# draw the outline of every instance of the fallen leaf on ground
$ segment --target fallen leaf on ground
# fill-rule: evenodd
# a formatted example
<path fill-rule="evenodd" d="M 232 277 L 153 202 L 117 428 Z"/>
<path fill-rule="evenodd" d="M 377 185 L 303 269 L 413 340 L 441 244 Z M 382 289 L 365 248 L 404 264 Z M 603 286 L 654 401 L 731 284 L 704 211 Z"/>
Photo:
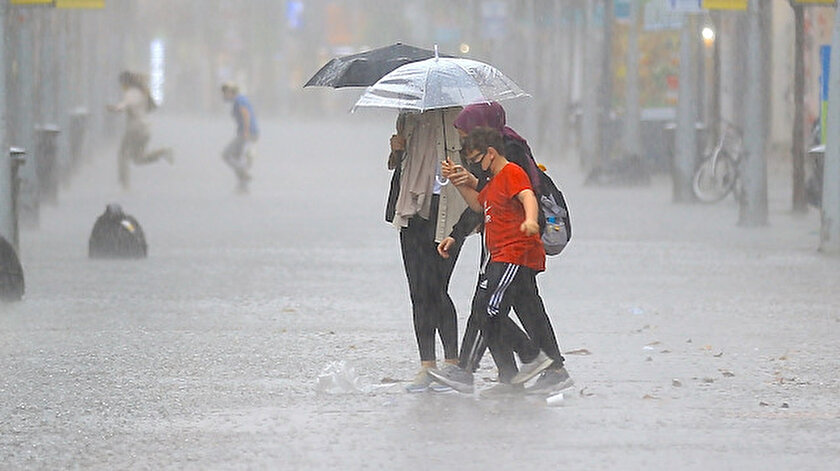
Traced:
<path fill-rule="evenodd" d="M 759 404 L 759 406 L 769 406 L 769 404 L 763 401 L 760 401 Z"/>
<path fill-rule="evenodd" d="M 580 391 L 580 396 L 585 397 L 589 397 L 594 396 L 594 393 L 589 392 L 587 391 L 587 387 L 583 387 Z"/>
<path fill-rule="evenodd" d="M 668 354 L 666 353 L 671 353 L 671 351 L 667 349 L 663 350 L 659 353 Z"/>
<path fill-rule="evenodd" d="M 672 382 L 672 386 L 677 387 L 681 387 L 682 385 L 681 381 L 677 379 L 673 379 Z"/>
<path fill-rule="evenodd" d="M 713 355 L 713 356 L 718 358 L 723 356 L 723 352 L 719 352 L 719 353 Z"/>
<path fill-rule="evenodd" d="M 659 397 L 648 394 L 645 394 L 642 398 L 642 399 L 649 400 L 657 400 L 661 399 Z"/>
<path fill-rule="evenodd" d="M 720 370 L 721 374 L 725 377 L 733 377 L 736 375 L 730 371 L 726 370 Z"/>
<path fill-rule="evenodd" d="M 704 377 L 702 380 L 703 383 L 708 383 L 706 384 L 714 383 L 714 378 L 708 377 Z"/>
<path fill-rule="evenodd" d="M 786 409 L 790 407 L 788 403 L 786 402 L 785 402 L 781 404 L 781 408 L 785 408 Z"/>
<path fill-rule="evenodd" d="M 645 345 L 649 346 L 658 345 L 662 343 L 659 341 L 654 341 L 647 344 Z"/>
<path fill-rule="evenodd" d="M 584 348 L 580 348 L 580 349 L 571 350 L 564 353 L 567 355 L 579 355 L 584 356 L 593 354 L 589 351 L 590 350 Z"/>

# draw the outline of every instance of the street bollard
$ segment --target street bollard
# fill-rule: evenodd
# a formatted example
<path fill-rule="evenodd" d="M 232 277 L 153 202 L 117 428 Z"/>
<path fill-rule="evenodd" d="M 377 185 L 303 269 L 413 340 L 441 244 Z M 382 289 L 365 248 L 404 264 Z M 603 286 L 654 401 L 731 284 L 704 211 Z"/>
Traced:
<path fill-rule="evenodd" d="M 9 242 L 0 235 L 0 301 L 8 302 L 20 301 L 24 295 L 25 289 L 25 284 L 23 270 L 16 252 Z"/>
<path fill-rule="evenodd" d="M 19 247 L 18 214 L 17 204 L 20 181 L 18 177 L 18 168 L 25 163 L 25 149 L 13 147 L 10 150 L 10 175 L 11 201 L 12 205 L 11 212 L 11 242 L 0 235 L 0 300 L 7 302 L 20 301 L 23 296 L 25 289 L 23 270 L 18 257 Z"/>
<path fill-rule="evenodd" d="M 48 203 L 56 204 L 58 200 L 58 172 L 57 149 L 58 137 L 60 130 L 57 126 L 48 124 L 36 127 L 35 132 L 36 145 L 35 154 L 36 173 L 38 182 L 38 200 Z"/>
<path fill-rule="evenodd" d="M 64 176 L 69 177 L 71 173 L 75 172 L 83 159 L 84 147 L 87 123 L 89 114 L 86 108 L 82 107 L 78 107 L 71 111 L 68 129 L 68 133 L 70 152 L 70 162 L 67 171 Z"/>
<path fill-rule="evenodd" d="M 12 194 L 12 244 L 16 251 L 19 251 L 19 208 L 18 204 L 21 185 L 21 180 L 18 176 L 20 166 L 26 163 L 25 155 L 27 150 L 17 147 L 10 147 L 11 184 Z"/>

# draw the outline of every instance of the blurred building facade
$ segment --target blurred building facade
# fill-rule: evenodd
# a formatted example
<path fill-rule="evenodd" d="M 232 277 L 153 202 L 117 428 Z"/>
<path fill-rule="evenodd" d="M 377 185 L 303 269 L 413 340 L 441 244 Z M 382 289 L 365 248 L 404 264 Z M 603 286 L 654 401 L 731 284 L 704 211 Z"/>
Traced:
<path fill-rule="evenodd" d="M 116 75 L 124 68 L 150 73 L 153 42 L 163 57 L 163 111 L 183 113 L 218 112 L 224 108 L 217 89 L 222 81 L 235 80 L 250 95 L 263 116 L 301 114 L 320 116 L 346 112 L 360 91 L 302 90 L 302 84 L 330 58 L 400 41 L 490 62 L 520 84 L 533 98 L 506 103 L 512 124 L 556 159 L 564 155 L 575 141 L 574 127 L 585 87 L 598 86 L 605 120 L 620 119 L 623 111 L 627 24 L 622 11 L 622 0 L 465 0 L 458 2 L 427 0 L 385 2 L 374 0 L 108 0 L 103 10 L 78 11 L 15 7 L 7 18 L 7 41 L 16 65 L 29 53 L 31 62 L 7 68 L 11 83 L 18 84 L 28 72 L 35 83 L 35 122 L 66 120 L 57 109 L 88 108 L 93 129 L 107 132 L 111 124 L 101 115 L 102 105 L 117 96 Z M 668 0 L 643 1 L 640 76 L 642 109 L 672 109 L 677 98 L 679 58 L 679 23 L 667 11 Z M 773 5 L 770 53 L 771 149 L 784 149 L 791 137 L 793 29 L 789 0 L 770 0 Z M 720 109 L 723 116 L 737 122 L 740 96 L 743 12 L 708 13 L 703 19 L 718 29 L 717 42 L 721 55 Z M 834 9 L 814 7 L 807 9 L 806 101 L 810 120 L 818 114 L 819 46 L 829 43 Z M 607 78 L 592 84 L 583 83 L 584 51 L 591 44 L 608 51 L 609 58 L 597 72 Z M 586 8 L 591 3 L 597 4 L 590 28 L 586 24 Z M 61 77 L 57 83 L 41 86 L 53 77 Z M 23 132 L 19 126 L 11 131 L 15 138 Z"/>

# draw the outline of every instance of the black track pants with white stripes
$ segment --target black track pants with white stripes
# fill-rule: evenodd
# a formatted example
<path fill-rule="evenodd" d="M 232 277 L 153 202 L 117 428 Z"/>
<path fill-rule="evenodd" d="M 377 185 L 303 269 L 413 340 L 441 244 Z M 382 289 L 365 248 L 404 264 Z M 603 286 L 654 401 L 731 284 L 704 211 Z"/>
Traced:
<path fill-rule="evenodd" d="M 497 365 L 500 381 L 509 382 L 516 373 L 517 369 L 512 353 L 516 353 L 522 362 L 531 362 L 539 353 L 539 347 L 507 317 L 512 304 L 521 304 L 530 294 L 529 287 L 535 284 L 536 271 L 523 266 L 506 263 L 491 262 L 485 268 L 484 279 L 480 281 L 474 301 L 474 307 L 477 313 L 481 313 L 481 333 Z M 532 314 L 522 311 L 519 316 L 531 316 Z"/>
<path fill-rule="evenodd" d="M 555 361 L 555 368 L 564 365 L 564 359 L 561 354 L 551 322 L 546 312 L 536 284 L 536 276 L 521 277 L 518 284 L 513 287 L 517 292 L 512 301 L 511 306 L 515 311 L 527 334 L 539 348 Z M 459 355 L 459 366 L 469 371 L 475 371 L 487 348 L 486 338 L 480 330 L 486 322 L 486 306 L 481 306 L 482 300 L 481 294 L 485 276 L 482 272 L 480 275 L 473 300 L 471 313 L 466 325 Z M 506 315 L 498 318 L 496 329 L 517 344 L 522 344 L 522 337 L 526 335 L 510 317 Z M 496 357 L 506 355 L 498 360 L 504 365 L 515 365 L 512 350 L 508 352 L 497 352 Z"/>

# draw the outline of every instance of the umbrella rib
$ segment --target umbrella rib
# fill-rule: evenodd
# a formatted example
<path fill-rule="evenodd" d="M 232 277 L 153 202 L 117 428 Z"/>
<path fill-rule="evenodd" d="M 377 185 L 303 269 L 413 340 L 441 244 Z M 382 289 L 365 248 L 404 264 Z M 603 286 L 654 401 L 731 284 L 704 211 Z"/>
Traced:
<path fill-rule="evenodd" d="M 422 96 L 425 96 L 426 92 L 428 89 L 428 83 L 431 70 L 431 66 L 427 66 L 426 68 L 424 80 L 423 85 Z M 425 111 L 425 105 L 422 103 L 426 100 L 421 100 L 421 111 Z"/>

